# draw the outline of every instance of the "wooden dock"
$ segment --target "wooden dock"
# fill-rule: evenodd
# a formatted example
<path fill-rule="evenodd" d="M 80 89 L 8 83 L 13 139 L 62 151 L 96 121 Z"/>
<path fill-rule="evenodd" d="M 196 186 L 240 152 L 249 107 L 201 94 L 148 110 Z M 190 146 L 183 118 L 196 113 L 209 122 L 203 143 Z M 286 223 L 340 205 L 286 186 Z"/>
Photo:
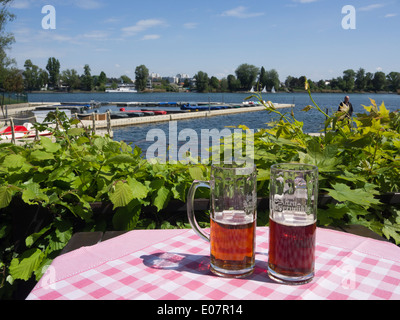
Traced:
<path fill-rule="evenodd" d="M 123 127 L 144 124 L 163 122 L 176 121 L 183 120 L 200 118 L 204 118 L 227 115 L 244 113 L 257 112 L 265 110 L 265 106 L 255 105 L 253 106 L 227 109 L 207 111 L 192 112 L 180 113 L 173 113 L 165 115 L 158 115 L 133 118 L 115 119 L 111 119 L 111 128 L 119 127 Z M 94 121 L 90 120 L 82 120 L 82 124 L 87 127 L 95 125 L 96 129 L 102 129 L 107 128 L 109 124 L 107 120 Z M 290 104 L 274 104 L 275 108 L 279 109 L 288 108 L 292 108 L 296 106 Z"/>

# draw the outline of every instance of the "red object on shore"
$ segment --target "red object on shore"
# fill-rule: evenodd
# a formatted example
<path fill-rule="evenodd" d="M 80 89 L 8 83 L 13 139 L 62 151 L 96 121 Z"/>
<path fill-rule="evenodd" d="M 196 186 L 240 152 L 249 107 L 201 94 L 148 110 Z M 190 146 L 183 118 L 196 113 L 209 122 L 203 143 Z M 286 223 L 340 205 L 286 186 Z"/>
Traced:
<path fill-rule="evenodd" d="M 154 113 L 156 115 L 166 115 L 167 113 L 166 111 L 160 110 L 161 111 L 155 110 L 148 111 L 136 110 L 127 110 L 124 108 L 120 108 L 121 113 L 122 112 L 135 113 Z"/>
<path fill-rule="evenodd" d="M 28 133 L 29 130 L 24 126 L 15 126 L 14 129 L 15 127 L 15 132 L 19 132 Z M 0 131 L 0 134 L 7 134 L 12 132 L 12 130 L 11 126 L 10 126 L 5 129 L 6 130 Z"/>

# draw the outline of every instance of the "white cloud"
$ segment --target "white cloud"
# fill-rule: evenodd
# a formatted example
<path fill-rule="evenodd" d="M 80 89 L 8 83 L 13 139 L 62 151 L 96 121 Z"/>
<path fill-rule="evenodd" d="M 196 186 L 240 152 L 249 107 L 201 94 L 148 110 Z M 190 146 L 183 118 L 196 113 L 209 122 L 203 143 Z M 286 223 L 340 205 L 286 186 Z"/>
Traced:
<path fill-rule="evenodd" d="M 370 11 L 381 8 L 385 6 L 384 4 L 373 4 L 363 7 L 362 7 L 357 10 L 362 11 Z"/>
<path fill-rule="evenodd" d="M 128 27 L 122 28 L 122 32 L 123 31 L 125 36 L 133 36 L 141 32 L 143 32 L 151 28 L 152 28 L 165 25 L 165 23 L 163 20 L 155 19 L 149 19 L 145 20 L 142 20 L 138 21 L 135 25 Z"/>
<path fill-rule="evenodd" d="M 154 34 L 150 35 L 146 35 L 141 39 L 144 40 L 156 40 L 160 38 L 160 35 Z"/>
<path fill-rule="evenodd" d="M 104 4 L 96 0 L 75 0 L 74 3 L 77 6 L 82 9 L 89 10 L 97 9 L 102 7 L 103 5 Z"/>
<path fill-rule="evenodd" d="M 387 14 L 386 13 L 385 18 L 390 18 L 395 17 L 399 14 L 395 13 L 389 13 L 391 14 Z"/>
<path fill-rule="evenodd" d="M 95 40 L 108 40 L 109 33 L 99 30 L 93 30 L 95 31 L 88 32 L 82 35 L 82 37 Z"/>
<path fill-rule="evenodd" d="M 28 0 L 15 0 L 11 3 L 10 7 L 16 9 L 29 9 L 31 5 L 30 1 Z"/>
<path fill-rule="evenodd" d="M 189 23 L 186 23 L 183 25 L 185 29 L 195 29 L 198 25 L 198 23 L 194 23 L 193 22 Z"/>
<path fill-rule="evenodd" d="M 238 7 L 230 10 L 224 11 L 220 16 L 233 17 L 245 19 L 246 18 L 251 18 L 261 16 L 265 14 L 262 12 L 257 12 L 253 13 L 247 12 L 247 7 L 241 6 Z"/>

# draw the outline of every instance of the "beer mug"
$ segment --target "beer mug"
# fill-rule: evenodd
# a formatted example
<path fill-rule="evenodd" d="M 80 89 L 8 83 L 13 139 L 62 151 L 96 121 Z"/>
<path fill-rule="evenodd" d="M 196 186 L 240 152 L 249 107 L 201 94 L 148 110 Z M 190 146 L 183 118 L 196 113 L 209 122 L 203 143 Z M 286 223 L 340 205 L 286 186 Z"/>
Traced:
<path fill-rule="evenodd" d="M 189 191 L 188 198 L 188 215 L 189 221 L 194 231 L 202 238 L 211 244 L 211 258 L 210 268 L 213 273 L 219 276 L 229 278 L 243 278 L 252 274 L 254 270 L 255 266 L 256 227 L 257 223 L 257 193 L 256 189 L 257 181 L 257 171 L 255 166 L 242 168 L 234 167 L 220 167 L 212 166 L 211 171 L 211 180 L 208 182 L 194 181 Z M 200 187 L 210 188 L 211 198 L 210 222 L 211 220 L 210 235 L 199 227 L 194 215 L 194 200 L 195 192 Z"/>
<path fill-rule="evenodd" d="M 298 285 L 310 282 L 314 278 L 316 231 L 318 196 L 318 168 L 310 165 L 296 164 L 278 164 L 271 167 L 270 194 L 270 218 L 269 263 L 268 271 L 270 278 L 280 283 Z"/>

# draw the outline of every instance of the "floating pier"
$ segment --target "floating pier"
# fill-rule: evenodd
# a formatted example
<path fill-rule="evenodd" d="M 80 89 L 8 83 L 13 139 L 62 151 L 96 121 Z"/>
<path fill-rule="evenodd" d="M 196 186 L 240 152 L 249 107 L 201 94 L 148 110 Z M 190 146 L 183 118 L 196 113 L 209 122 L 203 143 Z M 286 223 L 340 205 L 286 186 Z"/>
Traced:
<path fill-rule="evenodd" d="M 83 125 L 88 126 L 96 125 L 96 129 L 104 129 L 111 125 L 112 128 L 119 127 L 123 127 L 144 124 L 184 120 L 200 118 L 204 118 L 227 115 L 263 111 L 265 110 L 265 106 L 261 105 L 253 105 L 251 106 L 241 107 L 207 111 L 181 112 L 172 112 L 165 115 L 156 115 L 148 116 L 106 120 L 108 119 L 101 120 L 101 118 L 84 120 L 81 120 Z M 291 104 L 273 104 L 276 109 L 290 108 L 294 108 L 295 106 Z M 123 106 L 133 106 L 137 107 L 139 105 L 126 104 Z M 150 104 L 145 106 L 150 107 Z M 122 104 L 118 105 L 122 107 Z M 141 103 L 140 106 L 144 106 Z M 90 114 L 86 115 L 90 117 Z"/>

